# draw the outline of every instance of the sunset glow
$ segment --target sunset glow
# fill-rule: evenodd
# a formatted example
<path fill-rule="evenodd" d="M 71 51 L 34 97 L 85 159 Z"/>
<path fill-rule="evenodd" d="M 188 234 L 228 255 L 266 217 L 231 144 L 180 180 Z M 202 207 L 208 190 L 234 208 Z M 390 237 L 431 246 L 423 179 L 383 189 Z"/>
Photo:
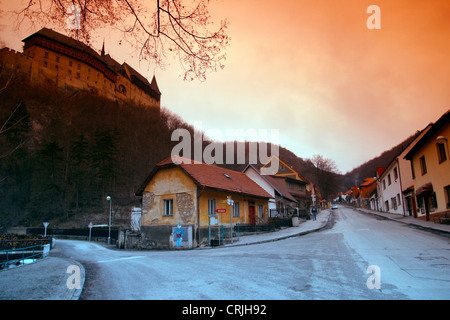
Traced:
<path fill-rule="evenodd" d="M 104 39 L 106 51 L 118 61 L 125 61 L 150 80 L 155 74 L 162 94 L 162 106 L 178 114 L 188 123 L 201 122 L 203 130 L 218 129 L 224 133 L 228 129 L 279 129 L 279 145 L 293 151 L 298 157 L 309 158 L 316 154 L 335 160 L 340 172 L 345 173 L 396 145 L 431 122 L 435 121 L 450 108 L 450 62 L 450 3 L 444 0 L 428 1 L 385 0 L 365 1 L 358 0 L 338 1 L 297 0 L 287 1 L 224 0 L 210 2 L 210 11 L 214 21 L 228 19 L 231 43 L 226 52 L 227 57 L 224 70 L 209 74 L 205 82 L 184 82 L 177 60 L 167 56 L 168 67 L 161 69 L 138 59 L 138 54 L 125 44 L 119 44 L 119 40 L 113 32 L 93 32 L 92 46 L 99 51 Z M 31 29 L 24 24 L 19 30 L 14 29 L 13 16 L 7 10 L 20 8 L 20 3 L 2 3 L 1 40 L 3 45 L 22 52 L 21 40 L 39 28 Z M 371 16 L 366 11 L 371 4 L 380 7 L 381 29 L 368 29 L 366 21 Z"/>

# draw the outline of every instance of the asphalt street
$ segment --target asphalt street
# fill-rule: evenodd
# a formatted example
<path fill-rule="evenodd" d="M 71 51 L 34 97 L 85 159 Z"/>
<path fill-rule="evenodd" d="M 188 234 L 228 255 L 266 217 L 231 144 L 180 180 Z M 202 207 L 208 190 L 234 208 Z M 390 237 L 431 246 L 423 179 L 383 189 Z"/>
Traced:
<path fill-rule="evenodd" d="M 115 250 L 100 244 L 81 241 L 57 240 L 57 245 L 51 254 L 53 258 L 66 259 L 79 262 L 85 273 L 84 285 L 80 296 L 81 300 L 141 299 L 160 300 L 268 300 L 331 299 L 358 300 L 372 299 L 387 300 L 410 299 L 450 299 L 450 276 L 448 272 L 450 264 L 449 237 L 445 236 L 351 209 L 342 207 L 332 211 L 328 225 L 316 225 L 320 231 L 288 237 L 282 240 L 242 246 L 222 247 L 212 249 L 173 251 L 151 251 Z M 0 288 L 8 287 L 8 283 L 2 279 L 8 271 L 0 272 Z M 2 299 L 14 298 L 11 293 L 0 293 Z M 375 280 L 379 280 L 379 287 L 374 288 Z M 67 273 L 59 281 L 67 281 Z"/>

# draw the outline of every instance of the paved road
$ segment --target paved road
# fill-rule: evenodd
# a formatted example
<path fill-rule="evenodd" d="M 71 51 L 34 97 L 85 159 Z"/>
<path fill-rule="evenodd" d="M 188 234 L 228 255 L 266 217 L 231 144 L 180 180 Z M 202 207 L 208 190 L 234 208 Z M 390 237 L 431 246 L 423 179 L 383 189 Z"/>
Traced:
<path fill-rule="evenodd" d="M 450 263 L 449 238 L 412 228 L 406 225 L 360 213 L 351 209 L 341 208 L 334 211 L 331 225 L 322 231 L 294 238 L 250 246 L 182 251 L 134 251 L 110 250 L 98 244 L 78 241 L 59 241 L 55 254 L 81 262 L 86 270 L 86 281 L 80 299 L 284 299 L 450 299 L 450 280 L 449 269 Z M 372 265 L 379 266 L 381 289 L 368 289 L 366 280 L 374 274 L 367 273 L 367 268 Z"/>

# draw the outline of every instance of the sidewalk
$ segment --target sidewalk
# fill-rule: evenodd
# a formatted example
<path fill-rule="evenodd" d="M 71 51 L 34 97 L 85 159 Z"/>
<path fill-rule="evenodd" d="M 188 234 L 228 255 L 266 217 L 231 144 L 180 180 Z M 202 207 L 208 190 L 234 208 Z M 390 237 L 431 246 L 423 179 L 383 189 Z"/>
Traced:
<path fill-rule="evenodd" d="M 85 276 L 85 272 L 83 266 L 75 261 L 53 256 L 51 252 L 49 257 L 32 264 L 15 268 L 10 270 L 0 271 L 0 300 L 78 300 L 82 290 L 73 289 L 69 290 L 67 287 L 67 280 L 73 273 L 67 273 L 67 267 L 74 265 L 79 265 L 81 272 L 81 287 L 83 287 Z M 211 248 L 202 248 L 203 250 L 208 249 L 225 248 L 258 244 L 280 240 L 303 235 L 325 228 L 330 217 L 333 211 L 331 209 L 321 210 L 317 217 L 316 221 L 308 220 L 301 223 L 296 227 L 292 227 L 273 232 L 242 236 L 240 237 L 239 241 L 223 246 Z M 397 222 L 411 225 L 418 228 L 430 231 L 438 232 L 447 236 L 450 235 L 450 225 L 445 225 L 404 216 L 358 208 L 351 208 L 363 214 L 374 215 Z"/>
<path fill-rule="evenodd" d="M 78 266 L 80 271 L 81 288 L 83 287 L 85 276 L 84 266 L 73 260 L 57 257 L 51 256 L 30 264 L 12 268 L 12 269 L 0 271 L 0 300 L 78 300 L 83 289 L 68 289 L 67 285 L 67 281 L 73 273 L 70 268 L 67 274 L 68 266 Z"/>
<path fill-rule="evenodd" d="M 227 244 L 216 248 L 232 247 L 249 245 L 258 244 L 275 241 L 298 236 L 306 234 L 312 232 L 317 231 L 323 228 L 327 225 L 328 220 L 332 210 L 330 209 L 326 209 L 318 213 L 315 221 L 312 220 L 308 220 L 301 223 L 296 227 L 291 227 L 279 230 L 279 231 L 250 235 L 240 236 L 239 241 L 236 241 L 232 244 Z"/>
<path fill-rule="evenodd" d="M 18 267 L 8 270 L 0 271 L 0 300 L 78 300 L 82 290 L 73 289 L 69 290 L 67 287 L 67 280 L 73 273 L 67 273 L 68 267 L 72 265 L 76 265 L 80 267 L 81 273 L 81 287 L 83 287 L 85 276 L 85 271 L 82 265 L 75 261 L 53 256 L 51 252 L 49 257 L 28 265 Z M 243 236 L 237 242 L 223 246 L 217 247 L 219 248 L 248 245 L 274 241 L 301 235 L 322 229 L 326 226 L 331 210 L 324 210 L 317 215 L 317 221 L 308 220 L 302 223 L 297 227 L 293 227 L 274 232 Z M 56 248 L 51 251 L 58 250 L 56 242 Z"/>
<path fill-rule="evenodd" d="M 401 223 L 407 224 L 421 229 L 438 232 L 445 234 L 450 234 L 450 224 L 444 224 L 436 223 L 432 221 L 427 221 L 412 217 L 413 216 L 404 216 L 399 214 L 395 214 L 386 212 L 381 212 L 368 209 L 360 208 L 353 208 L 353 209 L 361 212 L 366 214 L 370 214 L 374 215 L 394 221 Z"/>

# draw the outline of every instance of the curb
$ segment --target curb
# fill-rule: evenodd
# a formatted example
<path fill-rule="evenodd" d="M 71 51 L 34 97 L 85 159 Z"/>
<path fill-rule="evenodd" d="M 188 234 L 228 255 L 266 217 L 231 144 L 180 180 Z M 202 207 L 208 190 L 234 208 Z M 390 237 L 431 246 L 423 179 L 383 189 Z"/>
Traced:
<path fill-rule="evenodd" d="M 329 211 L 327 220 L 320 226 L 319 227 L 293 234 L 279 237 L 271 239 L 262 240 L 254 242 L 238 244 L 228 245 L 226 245 L 220 248 L 229 248 L 233 247 L 246 246 L 260 244 L 282 240 L 300 236 L 308 234 L 314 232 L 319 231 L 327 226 L 327 225 L 332 214 L 333 213 Z"/>
<path fill-rule="evenodd" d="M 372 216 L 376 216 L 379 217 L 392 221 L 407 225 L 423 230 L 436 233 L 445 234 L 445 236 L 449 236 L 450 235 L 450 231 L 442 230 L 443 229 L 438 229 L 412 222 L 408 222 L 399 220 L 392 217 L 387 216 L 380 214 L 376 212 L 371 212 L 363 210 L 360 209 L 362 208 L 352 208 L 356 211 L 360 213 Z"/>
<path fill-rule="evenodd" d="M 65 260 L 71 261 L 73 265 L 77 265 L 80 269 L 80 289 L 69 289 L 67 286 L 67 280 L 69 279 L 65 279 L 65 281 L 64 285 L 66 286 L 66 290 L 62 298 L 62 300 L 79 300 L 81 294 L 84 287 L 85 279 L 85 269 L 83 265 L 77 261 L 69 259 Z"/>

